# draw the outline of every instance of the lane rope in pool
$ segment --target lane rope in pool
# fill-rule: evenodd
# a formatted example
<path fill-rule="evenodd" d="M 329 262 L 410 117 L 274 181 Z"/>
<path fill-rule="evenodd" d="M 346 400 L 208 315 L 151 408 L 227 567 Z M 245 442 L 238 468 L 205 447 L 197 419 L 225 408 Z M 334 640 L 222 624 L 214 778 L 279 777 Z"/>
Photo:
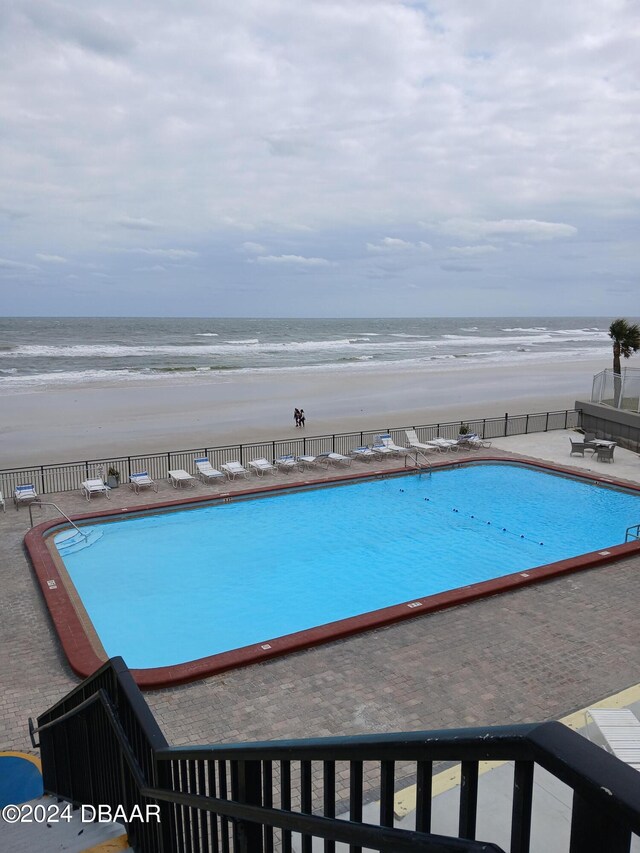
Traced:
<path fill-rule="evenodd" d="M 460 510 L 454 507 L 445 510 L 444 508 L 439 506 L 436 501 L 429 497 L 424 497 L 422 502 L 428 502 L 431 508 L 441 512 L 452 512 L 460 515 L 465 519 L 471 520 L 479 524 L 487 527 L 491 527 L 492 531 L 497 531 L 501 533 L 505 533 L 518 539 L 527 541 L 544 547 L 544 542 L 538 540 L 530 537 L 524 534 L 515 532 L 510 530 L 501 523 L 480 518 L 474 514 L 460 513 Z M 399 492 L 404 493 L 405 489 L 400 489 Z"/>

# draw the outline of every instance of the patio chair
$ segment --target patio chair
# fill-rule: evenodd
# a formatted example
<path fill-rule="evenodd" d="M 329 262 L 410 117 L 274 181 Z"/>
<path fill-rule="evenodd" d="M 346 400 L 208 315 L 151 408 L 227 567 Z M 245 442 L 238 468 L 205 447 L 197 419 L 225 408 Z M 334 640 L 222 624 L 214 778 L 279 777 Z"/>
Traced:
<path fill-rule="evenodd" d="M 376 437 L 374 446 L 377 448 L 378 444 L 385 446 L 389 450 L 396 455 L 407 455 L 410 449 L 399 445 L 394 442 L 390 434 L 386 433 L 387 434 L 381 434 Z"/>
<path fill-rule="evenodd" d="M 302 455 L 296 457 L 297 462 L 300 463 L 303 471 L 305 467 L 312 469 L 316 467 L 319 463 L 318 457 L 310 455 Z"/>
<path fill-rule="evenodd" d="M 100 478 L 94 478 L 83 481 L 81 485 L 81 491 L 89 502 L 93 494 L 104 494 L 107 499 L 110 499 L 109 493 L 111 488 Z"/>
<path fill-rule="evenodd" d="M 597 453 L 597 460 L 600 462 L 613 462 L 614 451 L 616 444 L 608 447 L 598 447 L 596 451 Z"/>
<path fill-rule="evenodd" d="M 27 505 L 39 499 L 34 484 L 23 484 L 15 487 L 14 496 L 14 503 L 17 510 L 21 504 Z"/>
<path fill-rule="evenodd" d="M 282 455 L 275 459 L 274 463 L 279 470 L 286 472 L 288 472 L 294 469 L 301 470 L 303 466 L 299 459 L 292 455 Z"/>
<path fill-rule="evenodd" d="M 384 457 L 397 456 L 397 452 L 391 447 L 377 440 L 371 445 L 371 449 L 380 457 Z"/>
<path fill-rule="evenodd" d="M 196 476 L 204 482 L 214 482 L 217 480 L 224 479 L 226 475 L 212 466 L 208 457 L 203 457 L 194 459 L 194 463 L 196 470 Z"/>
<path fill-rule="evenodd" d="M 225 473 L 229 480 L 234 480 L 240 476 L 247 478 L 249 477 L 249 473 L 245 467 L 237 460 L 233 460 L 221 465 L 221 468 Z"/>
<path fill-rule="evenodd" d="M 453 439 L 447 439 L 440 437 L 434 439 L 429 441 L 428 444 L 436 448 L 440 452 L 457 452 L 460 446 L 457 440 Z"/>
<path fill-rule="evenodd" d="M 4 499 L 1 491 L 0 494 L 0 506 L 2 506 L 3 512 L 6 512 L 6 508 Z"/>
<path fill-rule="evenodd" d="M 491 448 L 491 441 L 480 438 L 477 434 L 469 434 L 464 438 L 458 439 L 458 444 L 459 448 L 475 450 L 479 450 L 483 448 Z"/>
<path fill-rule="evenodd" d="M 158 483 L 149 476 L 148 471 L 134 472 L 129 476 L 130 486 L 136 493 L 139 493 L 141 488 L 152 488 L 156 493 L 158 490 Z"/>
<path fill-rule="evenodd" d="M 265 458 L 258 458 L 250 461 L 248 464 L 258 476 L 264 476 L 265 473 L 276 473 L 277 467 Z"/>
<path fill-rule="evenodd" d="M 608 751 L 635 769 L 640 771 L 640 722 L 632 711 L 626 708 L 600 708 L 598 709 L 588 709 L 587 714 L 591 717 L 606 745 Z"/>
<path fill-rule="evenodd" d="M 425 443 L 420 441 L 415 430 L 405 430 L 405 431 L 410 447 L 416 448 L 422 451 L 429 453 L 438 452 L 439 448 L 432 443 Z"/>
<path fill-rule="evenodd" d="M 373 449 L 367 446 L 363 446 L 354 448 L 350 452 L 351 456 L 354 458 L 360 459 L 369 463 L 372 459 L 379 458 L 376 453 Z"/>
<path fill-rule="evenodd" d="M 577 442 L 570 438 L 571 447 L 570 456 L 575 454 L 579 454 L 584 457 L 585 446 L 585 442 Z"/>
<path fill-rule="evenodd" d="M 329 464 L 350 466 L 352 461 L 351 457 L 333 452 L 325 452 L 320 454 L 315 458 L 319 461 L 326 461 L 327 467 Z"/>

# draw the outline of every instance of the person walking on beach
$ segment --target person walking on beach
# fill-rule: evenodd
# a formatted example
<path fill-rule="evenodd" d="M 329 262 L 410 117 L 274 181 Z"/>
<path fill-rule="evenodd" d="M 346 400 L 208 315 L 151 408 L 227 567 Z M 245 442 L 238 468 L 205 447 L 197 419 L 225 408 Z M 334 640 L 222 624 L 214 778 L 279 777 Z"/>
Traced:
<path fill-rule="evenodd" d="M 296 427 L 300 427 L 300 420 L 301 414 L 297 407 L 294 410 L 294 417 L 295 425 Z"/>
<path fill-rule="evenodd" d="M 304 410 L 300 408 L 299 413 L 299 426 L 303 428 L 304 428 L 305 424 L 305 417 Z"/>

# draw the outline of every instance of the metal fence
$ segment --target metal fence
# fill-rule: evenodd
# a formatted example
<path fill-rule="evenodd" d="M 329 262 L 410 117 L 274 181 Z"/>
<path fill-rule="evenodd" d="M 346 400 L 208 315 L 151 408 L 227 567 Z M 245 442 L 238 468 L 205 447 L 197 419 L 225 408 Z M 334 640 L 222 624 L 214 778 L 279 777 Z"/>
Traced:
<path fill-rule="evenodd" d="M 5 496 L 13 494 L 17 484 L 32 483 L 40 495 L 79 489 L 83 480 L 104 476 L 109 469 L 118 470 L 120 482 L 126 483 L 133 472 L 147 471 L 154 480 L 168 479 L 168 470 L 184 469 L 192 473 L 195 469 L 194 460 L 200 457 L 208 457 L 215 468 L 234 459 L 244 464 L 253 459 L 264 457 L 271 459 L 284 455 L 317 455 L 324 452 L 336 452 L 348 455 L 355 447 L 371 444 L 379 434 L 389 433 L 397 444 L 406 445 L 405 429 L 415 429 L 421 442 L 428 441 L 439 436 L 457 440 L 461 423 L 467 424 L 470 431 L 487 440 L 495 438 L 577 427 L 580 421 L 580 410 L 561 410 L 559 411 L 487 418 L 474 418 L 420 426 L 389 428 L 384 427 L 368 430 L 308 437 L 304 436 L 245 444 L 195 448 L 161 453 L 104 457 L 91 460 L 8 469 L 0 471 L 0 490 Z"/>
<path fill-rule="evenodd" d="M 542 769 L 568 787 L 566 833 L 555 839 L 554 849 L 566 853 L 629 853 L 633 834 L 640 834 L 640 778 L 637 771 L 558 722 L 478 728 L 298 740 L 169 747 L 122 659 L 114 657 L 52 708 L 30 725 L 33 746 L 39 733 L 45 792 L 81 804 L 121 811 L 127 816 L 153 805 L 161 821 L 124 818 L 131 846 L 140 853 L 281 853 L 348 850 L 359 853 L 365 848 L 386 853 L 473 853 L 505 850 L 496 843 L 476 841 L 479 821 L 492 814 L 492 835 L 502 825 L 510 853 L 544 849 L 540 829 L 547 817 L 544 800 L 534 795 L 534 781 Z M 461 782 L 457 805 L 457 832 L 446 836 L 432 834 L 433 774 L 442 762 L 460 763 Z M 502 799 L 479 797 L 480 761 L 514 762 L 510 783 Z M 396 788 L 415 784 L 415 829 L 403 829 L 393 811 Z M 377 801 L 376 813 L 363 807 Z"/>
<path fill-rule="evenodd" d="M 595 375 L 593 380 L 591 402 L 597 403 L 619 409 L 636 413 L 640 412 L 640 369 L 625 367 L 621 374 L 617 374 L 611 369 L 606 369 Z"/>

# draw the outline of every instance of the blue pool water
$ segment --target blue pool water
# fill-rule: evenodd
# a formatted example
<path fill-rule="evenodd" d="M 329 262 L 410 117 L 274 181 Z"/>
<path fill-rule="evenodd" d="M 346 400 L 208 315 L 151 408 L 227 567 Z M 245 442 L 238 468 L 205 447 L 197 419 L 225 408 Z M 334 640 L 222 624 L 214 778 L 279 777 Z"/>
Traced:
<path fill-rule="evenodd" d="M 639 496 L 516 466 L 484 463 L 421 475 L 383 479 L 142 517 L 99 525 L 103 535 L 86 548 L 62 558 L 108 655 L 122 655 L 131 668 L 146 668 L 177 664 L 267 640 L 359 614 L 623 543 L 626 527 L 640 522 Z"/>

